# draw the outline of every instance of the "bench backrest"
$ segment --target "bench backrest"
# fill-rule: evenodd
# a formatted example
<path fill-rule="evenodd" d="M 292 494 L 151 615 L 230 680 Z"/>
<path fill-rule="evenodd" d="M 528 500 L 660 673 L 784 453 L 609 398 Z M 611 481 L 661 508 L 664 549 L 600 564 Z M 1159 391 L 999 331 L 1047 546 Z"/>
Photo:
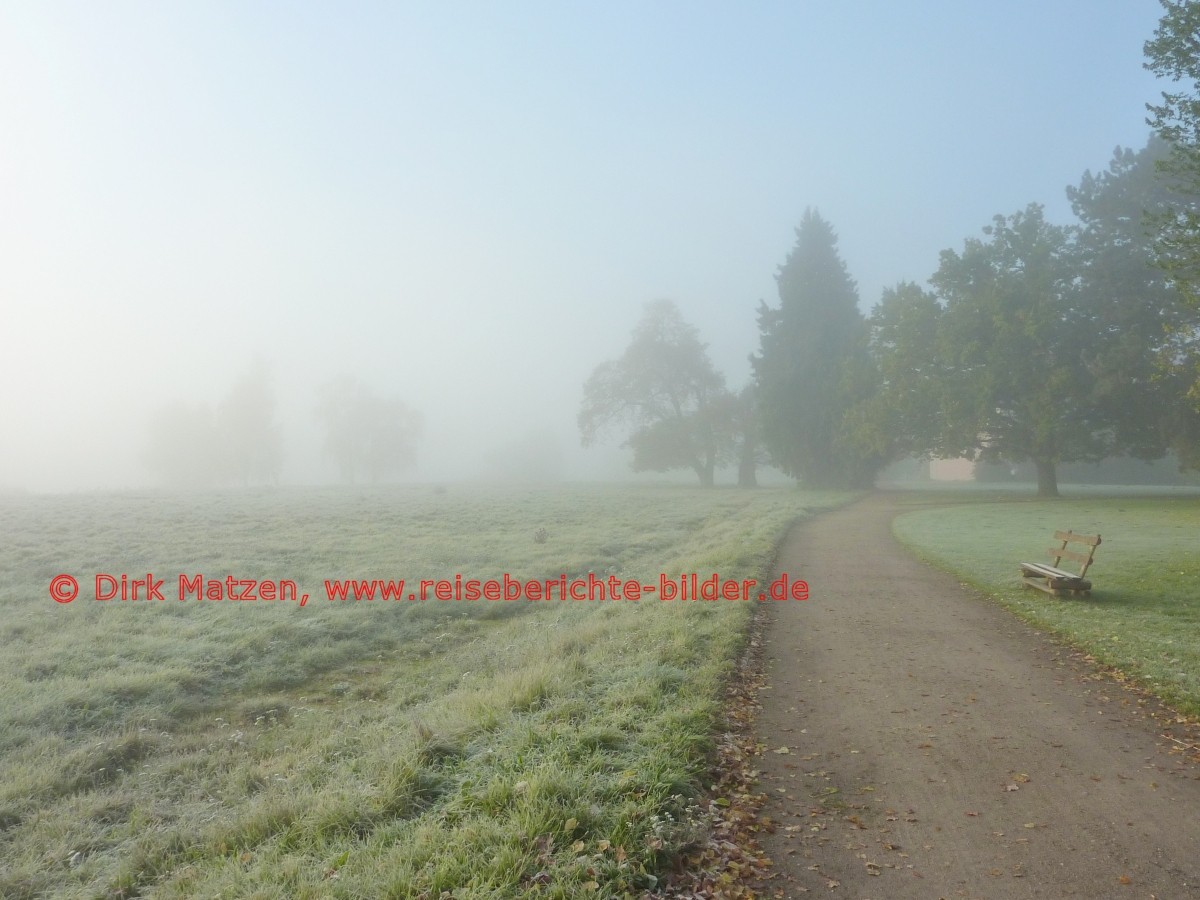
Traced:
<path fill-rule="evenodd" d="M 1062 542 L 1060 547 L 1048 549 L 1049 556 L 1054 557 L 1054 566 L 1059 567 L 1061 560 L 1065 558 L 1081 564 L 1079 576 L 1084 577 L 1093 560 L 1095 548 L 1102 543 L 1100 535 L 1089 535 L 1077 534 L 1069 530 L 1054 532 L 1054 539 Z M 1087 545 L 1087 553 L 1067 548 L 1070 543 L 1075 543 Z"/>

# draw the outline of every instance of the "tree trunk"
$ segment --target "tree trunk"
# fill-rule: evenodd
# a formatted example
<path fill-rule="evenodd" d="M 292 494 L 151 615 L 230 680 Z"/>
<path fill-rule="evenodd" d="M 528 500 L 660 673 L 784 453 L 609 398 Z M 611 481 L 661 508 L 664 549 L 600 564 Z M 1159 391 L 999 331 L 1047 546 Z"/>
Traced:
<path fill-rule="evenodd" d="M 1055 461 L 1039 459 L 1035 461 L 1037 469 L 1038 485 L 1038 497 L 1059 497 Z"/>
<path fill-rule="evenodd" d="M 756 470 L 756 449 L 753 444 L 747 441 L 739 462 L 737 485 L 741 488 L 752 488 L 757 487 Z"/>
<path fill-rule="evenodd" d="M 700 480 L 701 486 L 706 487 L 714 487 L 714 472 L 715 466 L 714 461 L 710 460 L 702 464 L 694 466 Z"/>

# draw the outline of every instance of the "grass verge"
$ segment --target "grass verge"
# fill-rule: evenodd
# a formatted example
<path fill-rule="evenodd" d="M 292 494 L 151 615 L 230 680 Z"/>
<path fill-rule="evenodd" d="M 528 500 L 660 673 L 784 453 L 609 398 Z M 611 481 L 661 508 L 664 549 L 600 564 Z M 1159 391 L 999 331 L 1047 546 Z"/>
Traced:
<path fill-rule="evenodd" d="M 1003 605 L 1033 625 L 1054 632 L 1104 664 L 1120 670 L 1182 712 L 1200 717 L 1200 543 L 1200 501 L 1195 498 L 1091 498 L 1045 501 L 999 500 L 912 511 L 896 518 L 893 529 L 900 540 L 925 559 L 998 599 Z M 1088 575 L 1095 585 L 1090 598 L 1055 597 L 1023 586 L 1019 572 L 1019 562 L 1052 562 L 1045 553 L 1055 529 L 1103 535 Z"/>

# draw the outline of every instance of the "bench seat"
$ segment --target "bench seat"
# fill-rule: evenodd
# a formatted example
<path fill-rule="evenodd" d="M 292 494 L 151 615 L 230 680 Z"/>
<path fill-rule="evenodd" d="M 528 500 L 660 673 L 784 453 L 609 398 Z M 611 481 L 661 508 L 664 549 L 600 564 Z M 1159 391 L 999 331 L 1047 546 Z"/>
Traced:
<path fill-rule="evenodd" d="M 1060 547 L 1048 549 L 1049 555 L 1054 558 L 1054 565 L 1038 563 L 1020 563 L 1022 579 L 1026 586 L 1033 587 L 1055 595 L 1069 594 L 1089 594 L 1093 584 L 1085 576 L 1092 562 L 1095 549 L 1101 542 L 1100 536 L 1081 535 L 1068 531 L 1055 533 L 1053 538 L 1062 542 Z M 1057 567 L 1064 557 L 1081 563 L 1080 571 L 1076 574 Z M 1068 545 L 1073 542 L 1087 545 L 1088 553 L 1083 553 L 1068 549 Z"/>

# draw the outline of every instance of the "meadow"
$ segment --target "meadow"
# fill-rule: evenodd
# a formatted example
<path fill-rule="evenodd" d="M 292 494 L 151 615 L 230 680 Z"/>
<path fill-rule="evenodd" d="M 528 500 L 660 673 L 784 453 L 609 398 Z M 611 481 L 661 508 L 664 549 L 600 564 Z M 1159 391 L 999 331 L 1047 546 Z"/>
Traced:
<path fill-rule="evenodd" d="M 983 502 L 977 494 L 947 495 L 935 498 L 944 508 L 913 510 L 894 520 L 894 533 L 918 555 L 996 598 L 1007 608 L 1036 627 L 1050 631 L 1109 666 L 1117 669 L 1185 714 L 1200 716 L 1200 497 L 1081 496 L 1054 500 L 1034 500 L 999 494 Z M 1020 579 L 1019 562 L 1051 562 L 1046 553 L 1054 530 L 1066 530 L 1103 536 L 1088 575 L 1094 586 L 1088 598 L 1058 597 L 1024 587 Z M 910 504 L 927 503 L 933 498 L 912 493 L 906 499 Z"/>
<path fill-rule="evenodd" d="M 539 578 L 616 575 L 652 583 L 665 573 L 765 579 L 777 542 L 792 521 L 849 497 L 784 489 L 566 488 L 559 490 L 398 487 L 383 489 L 294 489 L 186 494 L 134 493 L 2 498 L 0 511 L 0 897 L 435 898 L 633 896 L 655 888 L 678 855 L 702 837 L 706 824 L 703 798 L 726 681 L 742 648 L 753 602 L 329 602 L 321 588 L 326 579 Z M 181 602 L 173 594 L 174 578 L 199 573 L 211 578 L 293 580 L 309 602 Z M 96 574 L 164 578 L 164 601 L 94 600 Z M 81 594 L 71 603 L 55 603 L 47 592 L 52 579 L 63 572 L 78 579 Z"/>

